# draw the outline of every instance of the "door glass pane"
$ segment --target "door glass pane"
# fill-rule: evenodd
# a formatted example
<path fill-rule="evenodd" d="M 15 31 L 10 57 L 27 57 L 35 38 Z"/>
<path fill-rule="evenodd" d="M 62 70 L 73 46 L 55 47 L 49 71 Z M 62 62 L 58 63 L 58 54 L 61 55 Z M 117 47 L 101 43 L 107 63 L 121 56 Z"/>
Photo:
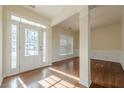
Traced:
<path fill-rule="evenodd" d="M 30 29 L 25 29 L 25 56 L 31 56 L 38 55 L 38 32 Z"/>
<path fill-rule="evenodd" d="M 12 69 L 16 68 L 16 67 L 17 63 L 16 65 L 17 59 L 17 26 L 13 24 L 11 26 L 11 67 Z"/>

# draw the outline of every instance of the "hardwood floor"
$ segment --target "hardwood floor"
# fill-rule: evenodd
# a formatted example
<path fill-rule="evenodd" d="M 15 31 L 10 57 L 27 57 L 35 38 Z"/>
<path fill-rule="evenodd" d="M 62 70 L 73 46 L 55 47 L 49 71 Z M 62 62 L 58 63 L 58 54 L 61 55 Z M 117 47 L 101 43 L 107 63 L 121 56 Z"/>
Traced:
<path fill-rule="evenodd" d="M 119 88 L 124 88 L 124 72 L 120 64 L 118 63 L 110 62 L 106 61 L 94 60 L 92 58 L 91 63 L 91 73 L 92 83 L 90 87 L 94 87 L 95 89 L 95 87 L 108 88 L 116 88 L 114 87 Z"/>
<path fill-rule="evenodd" d="M 41 68 L 34 70 L 22 73 L 14 76 L 8 77 L 4 79 L 1 87 L 4 88 L 45 88 L 43 87 L 52 88 L 84 88 L 84 86 L 83 86 L 78 83 L 79 81 L 79 58 L 71 58 L 73 59 L 64 60 L 60 62 L 54 62 L 52 66 Z M 105 61 L 95 60 L 91 60 L 91 78 L 93 82 L 90 87 L 92 88 L 101 87 L 123 87 L 124 89 L 124 72 L 120 64 L 118 63 L 109 62 Z"/>
<path fill-rule="evenodd" d="M 28 88 L 26 87 L 31 88 L 44 88 L 42 87 L 52 88 L 56 87 L 56 88 L 60 87 L 58 88 L 76 88 L 85 87 L 83 86 L 78 83 L 79 81 L 78 74 L 76 74 L 78 73 L 77 69 L 79 68 L 78 60 L 77 58 L 73 58 L 73 59 L 68 60 L 56 63 L 55 63 L 51 66 L 37 69 L 32 71 L 24 72 L 26 73 L 21 73 L 21 74 L 9 77 L 8 77 L 4 79 L 1 87 L 4 88 L 24 88 L 22 87 Z M 77 71 L 77 73 L 75 72 Z"/>

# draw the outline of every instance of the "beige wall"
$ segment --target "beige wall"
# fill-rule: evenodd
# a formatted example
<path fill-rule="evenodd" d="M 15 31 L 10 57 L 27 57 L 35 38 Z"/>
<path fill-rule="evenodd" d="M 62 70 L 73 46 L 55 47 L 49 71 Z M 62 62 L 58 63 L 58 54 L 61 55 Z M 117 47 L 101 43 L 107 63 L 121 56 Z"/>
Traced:
<path fill-rule="evenodd" d="M 78 49 L 79 51 L 79 32 L 72 32 L 74 33 L 73 37 L 74 35 L 74 49 Z"/>
<path fill-rule="evenodd" d="M 56 26 L 52 28 L 52 51 L 53 55 L 52 53 L 53 57 L 52 55 L 53 62 L 61 60 L 75 56 L 78 56 L 79 55 L 78 51 L 79 53 L 79 32 L 70 31 L 66 29 L 60 28 Z M 74 54 L 73 55 L 65 56 L 60 56 L 60 51 L 59 53 L 60 48 L 59 45 L 60 43 L 59 42 L 60 38 L 59 40 L 60 36 L 61 35 L 65 35 L 72 36 L 74 41 L 73 44 L 74 42 L 73 48 L 74 46 Z"/>
<path fill-rule="evenodd" d="M 121 28 L 122 30 L 121 25 L 121 23 L 115 23 L 117 24 L 113 24 L 106 26 L 93 29 L 92 28 L 91 35 L 91 58 L 94 59 L 104 60 L 109 61 L 121 63 L 121 57 L 120 59 L 122 47 L 122 39 L 121 32 L 122 34 Z"/>
<path fill-rule="evenodd" d="M 104 27 L 93 29 L 91 32 L 91 42 L 92 50 L 102 50 L 103 52 L 103 50 L 107 51 L 108 49 L 108 51 L 117 50 L 121 50 L 121 24 L 115 24 L 111 25 Z"/>
<path fill-rule="evenodd" d="M 3 61 L 2 58 L 3 60 L 2 56 L 3 58 L 2 52 L 3 54 L 2 49 L 3 43 L 2 34 L 3 30 L 2 32 L 2 23 L 3 25 L 2 20 L 2 6 L 0 6 L 0 86 L 2 81 L 3 76 L 2 73 L 3 75 L 2 71 L 3 72 L 2 68 L 3 66 L 2 62 L 3 64 Z"/>

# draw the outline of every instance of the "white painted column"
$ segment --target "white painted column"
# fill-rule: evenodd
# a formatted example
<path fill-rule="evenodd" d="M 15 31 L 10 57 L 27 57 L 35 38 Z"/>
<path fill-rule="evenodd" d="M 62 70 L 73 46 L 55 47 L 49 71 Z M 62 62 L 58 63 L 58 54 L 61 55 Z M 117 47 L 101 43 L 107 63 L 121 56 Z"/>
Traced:
<path fill-rule="evenodd" d="M 2 31 L 3 33 L 2 28 L 2 23 L 3 25 L 2 20 L 2 6 L 0 6 L 0 85 L 1 85 L 3 77 L 3 72 L 2 74 L 3 70 L 2 71 L 3 67 L 2 69 L 3 65 L 2 62 L 3 64 L 2 56 L 2 52 L 3 54 L 2 50 L 3 42 L 2 43 L 3 39 L 2 40 L 3 36 L 2 38 L 3 34 Z"/>
<path fill-rule="evenodd" d="M 122 27 L 122 39 L 121 40 L 123 40 L 121 41 L 122 42 L 121 64 L 124 70 L 124 11 L 123 11 L 123 13 L 122 13 L 122 26 L 121 27 Z M 124 10 L 124 9 L 123 9 Z"/>
<path fill-rule="evenodd" d="M 86 7 L 84 8 L 80 11 L 79 21 L 80 21 L 79 25 L 80 23 L 80 83 L 85 86 L 88 87 L 90 86 L 91 82 L 91 77 L 90 73 L 91 75 L 90 66 L 90 52 L 89 54 L 90 50 L 90 46 L 89 48 L 90 44 L 89 46 L 90 42 L 90 32 L 89 25 L 90 27 L 89 20 L 89 11 L 88 6 L 84 6 Z"/>

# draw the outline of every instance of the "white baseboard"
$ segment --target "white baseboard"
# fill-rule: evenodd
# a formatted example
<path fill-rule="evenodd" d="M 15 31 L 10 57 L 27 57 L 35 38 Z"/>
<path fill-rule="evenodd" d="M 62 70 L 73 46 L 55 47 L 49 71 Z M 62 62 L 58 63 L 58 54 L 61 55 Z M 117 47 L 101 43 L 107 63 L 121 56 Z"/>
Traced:
<path fill-rule="evenodd" d="M 105 51 L 93 50 L 91 53 L 91 59 L 105 60 L 108 61 L 116 62 L 121 63 L 122 59 L 121 57 L 122 53 L 121 51 Z"/>
<path fill-rule="evenodd" d="M 91 57 L 90 55 L 91 59 L 95 59 L 102 60 L 115 62 L 120 63 L 124 71 L 124 55 L 123 51 L 105 51 L 93 50 L 91 53 Z"/>
<path fill-rule="evenodd" d="M 89 88 L 92 82 L 91 80 L 89 81 L 90 82 L 81 80 L 78 82 L 82 85 L 87 87 L 88 88 Z"/>
<path fill-rule="evenodd" d="M 0 87 L 2 84 L 3 78 L 0 78 Z"/>

